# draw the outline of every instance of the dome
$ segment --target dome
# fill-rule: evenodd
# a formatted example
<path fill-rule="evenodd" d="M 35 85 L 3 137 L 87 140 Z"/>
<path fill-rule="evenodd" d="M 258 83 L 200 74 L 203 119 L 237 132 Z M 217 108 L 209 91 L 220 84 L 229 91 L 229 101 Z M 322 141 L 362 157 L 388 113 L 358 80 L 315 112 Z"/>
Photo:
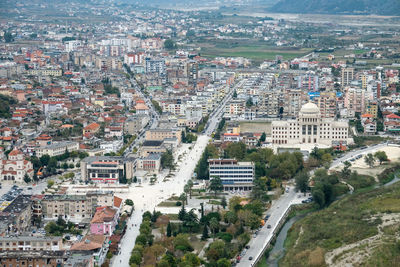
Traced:
<path fill-rule="evenodd" d="M 310 113 L 316 114 L 320 113 L 320 111 L 318 107 L 318 106 L 313 103 L 310 102 L 302 106 L 301 111 L 300 109 L 300 113 L 301 113 L 312 114 Z"/>

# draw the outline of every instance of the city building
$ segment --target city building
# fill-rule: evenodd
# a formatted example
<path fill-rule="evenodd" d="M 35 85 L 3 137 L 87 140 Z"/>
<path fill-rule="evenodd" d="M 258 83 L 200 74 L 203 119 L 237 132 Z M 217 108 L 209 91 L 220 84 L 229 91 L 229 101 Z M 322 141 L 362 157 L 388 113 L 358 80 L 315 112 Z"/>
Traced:
<path fill-rule="evenodd" d="M 76 223 L 86 222 L 88 223 L 96 211 L 96 207 L 109 206 L 113 206 L 114 196 L 111 191 L 98 191 L 90 192 L 90 191 L 85 194 L 75 194 L 73 195 L 69 194 L 45 195 L 41 201 L 35 204 L 40 204 L 41 208 L 41 213 L 44 220 L 55 220 L 60 217 L 67 221 L 70 221 Z"/>
<path fill-rule="evenodd" d="M 145 138 L 147 140 L 157 140 L 161 141 L 168 138 L 176 138 L 178 141 L 178 143 L 181 143 L 181 138 L 182 130 L 180 129 L 152 129 L 146 131 Z"/>
<path fill-rule="evenodd" d="M 101 207 L 97 208 L 96 212 L 93 217 L 90 223 L 90 230 L 91 234 L 98 235 L 104 235 L 111 236 L 118 222 L 117 221 L 119 217 L 118 210 L 107 206 L 105 207 Z"/>
<path fill-rule="evenodd" d="M 63 267 L 69 255 L 68 255 L 66 251 L 36 250 L 28 250 L 24 251 L 18 250 L 20 251 L 0 251 L 0 265 L 8 267 L 20 267 L 24 266 L 29 267 L 44 267 L 42 266 L 51 267 Z"/>
<path fill-rule="evenodd" d="M 24 232 L 28 230 L 31 225 L 32 211 L 32 203 L 30 195 L 22 195 L 22 194 L 17 197 L 2 211 L 0 211 L 0 236 L 9 235 Z"/>
<path fill-rule="evenodd" d="M 254 172 L 254 162 L 239 162 L 234 159 L 209 159 L 209 175 L 211 180 L 214 177 L 219 177 L 221 180 L 225 191 L 246 191 L 251 190 L 253 186 Z"/>
<path fill-rule="evenodd" d="M 8 159 L 6 159 L 2 148 L 0 148 L 0 164 L 1 178 L 0 180 L 5 181 L 10 181 L 14 182 L 23 183 L 25 175 L 28 175 L 28 177 L 32 178 L 34 173 L 33 166 L 31 162 L 25 159 L 23 153 L 17 149 L 13 149 L 8 155 Z"/>
<path fill-rule="evenodd" d="M 161 154 L 157 153 L 159 154 L 148 154 L 147 156 L 143 157 L 137 159 L 137 170 L 141 170 L 151 172 L 158 173 L 158 172 L 161 168 Z"/>
<path fill-rule="evenodd" d="M 130 158 L 106 156 L 98 157 L 97 155 L 92 157 L 87 157 L 81 161 L 81 172 L 82 180 L 87 181 L 92 181 L 98 183 L 117 183 L 124 177 L 127 179 L 132 179 L 135 171 L 136 165 L 136 158 Z"/>
<path fill-rule="evenodd" d="M 342 68 L 341 73 L 342 88 L 350 84 L 354 79 L 354 68 Z"/>
<path fill-rule="evenodd" d="M 52 144 L 35 148 L 35 153 L 38 158 L 39 158 L 44 155 L 48 155 L 51 157 L 63 155 L 66 151 L 71 152 L 79 150 L 79 144 L 78 142 L 68 141 L 64 141 L 62 142 L 52 143 Z"/>
<path fill-rule="evenodd" d="M 40 250 L 55 251 L 64 250 L 63 245 L 62 237 L 54 236 L 39 236 L 21 235 L 19 236 L 0 236 L 0 251 L 11 250 L 25 251 L 30 250 Z"/>
<path fill-rule="evenodd" d="M 321 114 L 318 106 L 312 103 L 307 103 L 302 107 L 296 120 L 278 121 L 273 121 L 271 126 L 272 128 L 272 144 L 277 145 L 286 145 L 309 144 L 332 146 L 332 142 L 337 141 L 347 144 L 351 141 L 349 138 L 349 127 L 347 121 L 338 121 L 328 118 L 321 118 Z"/>

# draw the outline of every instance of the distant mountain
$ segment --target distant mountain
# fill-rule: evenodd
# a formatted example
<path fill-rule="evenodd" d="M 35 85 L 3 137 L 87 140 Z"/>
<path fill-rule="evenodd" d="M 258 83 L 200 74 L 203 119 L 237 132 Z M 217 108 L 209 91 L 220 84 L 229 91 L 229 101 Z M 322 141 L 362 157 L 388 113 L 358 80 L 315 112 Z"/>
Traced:
<path fill-rule="evenodd" d="M 395 15 L 400 16 L 400 0 L 281 0 L 269 9 L 269 11 L 283 13 L 309 13 L 332 14 L 366 14 L 389 15 Z"/>

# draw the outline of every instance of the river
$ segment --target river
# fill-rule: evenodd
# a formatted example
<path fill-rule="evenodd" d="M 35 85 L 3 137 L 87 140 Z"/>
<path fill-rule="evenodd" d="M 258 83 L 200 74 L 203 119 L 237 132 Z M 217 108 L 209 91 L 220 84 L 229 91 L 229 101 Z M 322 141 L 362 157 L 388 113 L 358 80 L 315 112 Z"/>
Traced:
<path fill-rule="evenodd" d="M 274 245 L 268 256 L 267 261 L 267 266 L 272 267 L 278 267 L 278 263 L 281 258 L 285 255 L 285 252 L 284 243 L 286 239 L 288 231 L 292 226 L 292 225 L 300 219 L 304 217 L 307 214 L 301 214 L 290 219 L 284 224 L 277 237 Z"/>

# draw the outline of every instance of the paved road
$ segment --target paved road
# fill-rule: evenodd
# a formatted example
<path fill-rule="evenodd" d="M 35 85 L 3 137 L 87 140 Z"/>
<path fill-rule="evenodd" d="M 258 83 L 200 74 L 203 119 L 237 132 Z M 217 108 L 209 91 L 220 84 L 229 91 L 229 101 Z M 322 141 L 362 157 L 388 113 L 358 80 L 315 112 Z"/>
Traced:
<path fill-rule="evenodd" d="M 307 198 L 303 194 L 295 192 L 294 187 L 289 187 L 290 189 L 288 193 L 284 193 L 280 198 L 272 202 L 271 208 L 269 209 L 267 213 L 270 217 L 265 223 L 259 232 L 256 237 L 252 238 L 248 244 L 250 247 L 237 265 L 239 267 L 250 267 L 255 261 L 256 257 L 262 253 L 263 249 L 268 242 L 272 239 L 274 230 L 278 227 L 278 225 L 288 208 L 293 204 L 299 204 L 303 200 Z M 249 261 L 249 257 L 252 257 L 253 259 Z M 267 229 L 269 224 L 271 228 Z"/>
<path fill-rule="evenodd" d="M 365 155 L 374 151 L 382 148 L 387 146 L 387 143 L 382 143 L 374 146 L 370 146 L 364 149 L 358 149 L 348 152 L 342 157 L 335 160 L 331 163 L 331 168 L 334 168 L 343 163 L 346 161 L 348 161 L 352 158 L 359 155 Z"/>
<path fill-rule="evenodd" d="M 214 131 L 223 114 L 224 104 L 232 97 L 232 92 L 231 90 L 219 105 L 214 113 L 210 115 L 209 123 L 205 130 L 206 134 L 200 135 L 192 149 L 188 150 L 186 155 L 178 165 L 176 174 L 166 182 L 158 181 L 155 185 L 144 184 L 140 187 L 136 187 L 130 190 L 129 196 L 135 204 L 135 210 L 130 218 L 128 222 L 128 228 L 121 242 L 120 254 L 113 258 L 112 266 L 125 267 L 129 267 L 129 260 L 131 252 L 134 246 L 134 241 L 139 233 L 138 228 L 142 220 L 142 214 L 146 211 L 151 211 L 161 202 L 174 194 L 179 195 L 183 192 L 183 188 L 186 182 L 191 179 L 194 172 L 195 167 L 210 139 L 209 135 Z"/>

